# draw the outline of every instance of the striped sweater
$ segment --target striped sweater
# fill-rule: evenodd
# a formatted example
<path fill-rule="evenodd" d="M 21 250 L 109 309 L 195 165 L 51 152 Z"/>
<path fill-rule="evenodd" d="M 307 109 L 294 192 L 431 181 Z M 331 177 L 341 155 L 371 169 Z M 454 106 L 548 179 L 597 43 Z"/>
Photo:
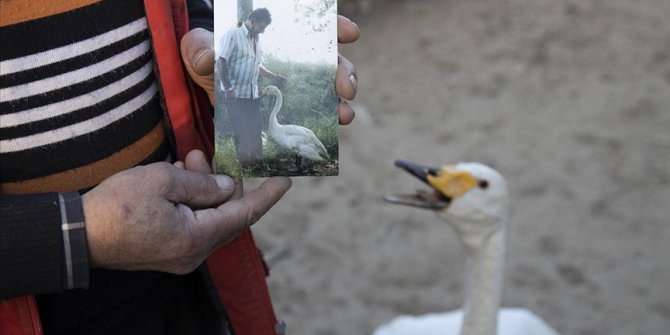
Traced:
<path fill-rule="evenodd" d="M 153 69 L 149 35 L 141 1 L 106 1 L 70 10 L 86 1 L 48 2 L 40 4 L 44 17 L 19 16 L 26 11 L 6 7 L 34 2 L 10 0 L 2 3 L 2 28 L 0 32 L 0 43 L 4 46 L 0 51 L 0 188 L 5 193 L 31 193 L 53 191 L 65 192 L 84 189 L 97 184 L 113 173 L 147 162 L 165 159 L 168 154 Z M 50 5 L 60 15 L 53 15 L 44 8 Z M 92 21 L 96 17 L 105 17 L 105 20 Z"/>
<path fill-rule="evenodd" d="M 166 307 L 193 279 L 152 272 L 129 272 L 88 269 L 85 244 L 71 242 L 79 224 L 68 220 L 69 195 L 88 190 L 115 173 L 138 165 L 171 159 L 152 56 L 150 37 L 142 1 L 129 0 L 92 0 L 46 1 L 0 0 L 0 195 L 0 232 L 0 299 L 23 294 L 46 294 L 37 297 L 45 330 L 51 333 L 96 332 L 85 327 L 95 324 L 109 331 L 125 327 L 144 333 L 161 329 L 152 326 L 150 309 L 157 320 L 165 317 Z M 194 0 L 189 6 L 189 11 L 205 14 L 197 17 L 201 25 L 211 25 L 211 8 L 203 8 L 204 0 Z M 88 290 L 62 290 L 89 286 Z"/>

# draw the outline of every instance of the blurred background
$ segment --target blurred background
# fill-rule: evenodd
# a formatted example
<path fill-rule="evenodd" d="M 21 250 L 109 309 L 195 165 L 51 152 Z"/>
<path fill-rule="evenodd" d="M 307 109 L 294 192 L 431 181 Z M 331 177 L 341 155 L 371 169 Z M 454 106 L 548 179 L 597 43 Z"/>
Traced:
<path fill-rule="evenodd" d="M 670 0 L 339 0 L 339 12 L 358 22 L 362 37 L 354 45 L 342 45 L 340 51 L 356 65 L 359 94 L 351 103 L 357 115 L 352 125 L 340 128 L 340 177 L 295 177 L 292 191 L 253 228 L 271 268 L 269 282 L 278 316 L 287 322 L 289 334 L 366 334 L 398 314 L 420 314 L 460 308 L 462 303 L 464 256 L 453 231 L 428 211 L 384 204 L 381 197 L 388 192 L 411 192 L 424 186 L 392 165 L 396 157 L 434 165 L 463 161 L 479 161 L 497 168 L 510 182 L 513 208 L 508 237 L 509 246 L 502 306 L 530 308 L 564 335 L 666 334 L 670 326 L 670 19 Z"/>

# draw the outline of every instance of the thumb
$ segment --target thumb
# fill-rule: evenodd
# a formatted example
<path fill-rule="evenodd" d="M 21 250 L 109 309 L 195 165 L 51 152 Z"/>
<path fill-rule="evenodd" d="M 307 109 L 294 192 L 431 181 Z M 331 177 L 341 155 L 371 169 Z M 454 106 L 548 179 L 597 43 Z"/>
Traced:
<path fill-rule="evenodd" d="M 291 186 L 291 179 L 284 177 L 272 177 L 264 182 L 258 188 L 253 190 L 241 198 L 227 201 L 217 208 L 210 208 L 199 210 L 194 212 L 197 223 L 197 231 L 211 241 L 214 246 L 220 246 L 229 242 L 234 238 L 242 231 L 253 224 L 281 199 Z"/>
<path fill-rule="evenodd" d="M 231 178 L 223 175 L 210 175 L 198 172 L 173 168 L 168 179 L 168 185 L 164 185 L 165 195 L 166 199 L 175 203 L 179 203 L 184 204 L 192 208 L 209 208 L 218 206 L 223 203 L 231 197 L 235 191 L 235 183 Z"/>
<path fill-rule="evenodd" d="M 184 162 L 184 166 L 187 170 L 200 172 L 202 173 L 211 174 L 213 170 L 207 161 L 205 154 L 200 150 L 192 150 L 186 155 Z"/>
<path fill-rule="evenodd" d="M 196 28 L 186 33 L 182 39 L 180 45 L 181 53 L 183 62 L 188 74 L 193 81 L 207 92 L 210 101 L 213 105 L 214 99 L 214 62 L 213 39 L 213 33 L 201 28 Z"/>

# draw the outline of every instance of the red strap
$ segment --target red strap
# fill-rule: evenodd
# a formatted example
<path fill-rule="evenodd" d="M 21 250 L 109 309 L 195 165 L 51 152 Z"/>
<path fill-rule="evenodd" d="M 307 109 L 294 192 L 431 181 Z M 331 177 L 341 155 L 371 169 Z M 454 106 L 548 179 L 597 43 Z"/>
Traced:
<path fill-rule="evenodd" d="M 214 136 L 213 117 L 210 111 L 211 107 L 204 92 L 194 89 L 194 84 L 186 78 L 177 42 L 187 32 L 188 20 L 184 1 L 172 0 L 170 5 L 163 1 L 145 0 L 145 5 L 153 42 L 157 65 L 166 105 L 176 141 L 178 159 L 183 160 L 188 152 L 194 149 L 203 150 L 209 158 L 214 156 L 213 142 Z M 249 228 L 229 244 L 213 253 L 206 261 L 221 301 L 225 307 L 236 335 L 274 335 L 276 320 L 265 278 L 265 272 L 250 229 Z"/>
<path fill-rule="evenodd" d="M 265 271 L 262 260 L 259 256 L 251 231 L 248 229 L 230 243 L 219 249 L 208 258 L 207 263 L 212 278 L 217 288 L 219 297 L 225 307 L 236 334 L 245 335 L 275 335 L 274 328 L 277 322 L 271 302 L 269 292 L 265 280 Z"/>
<path fill-rule="evenodd" d="M 0 302 L 0 334 L 5 335 L 42 335 L 43 333 L 36 303 L 34 296 L 25 296 Z"/>
<path fill-rule="evenodd" d="M 162 87 L 162 94 L 164 98 L 167 111 L 176 140 L 177 158 L 183 160 L 187 153 L 194 149 L 200 149 L 211 157 L 213 153 L 212 141 L 206 140 L 209 132 L 205 129 L 209 125 L 213 130 L 213 122 L 211 117 L 202 117 L 200 109 L 203 106 L 195 102 L 192 84 L 187 78 L 184 71 L 180 54 L 178 42 L 187 31 L 188 19 L 184 1 L 167 1 L 145 0 L 144 2 L 154 48 L 155 60 Z"/>

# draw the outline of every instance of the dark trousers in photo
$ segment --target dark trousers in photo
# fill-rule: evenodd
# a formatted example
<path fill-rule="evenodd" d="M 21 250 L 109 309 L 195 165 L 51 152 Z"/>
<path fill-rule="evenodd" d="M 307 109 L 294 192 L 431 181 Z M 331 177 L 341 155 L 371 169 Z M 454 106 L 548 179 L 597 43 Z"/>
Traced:
<path fill-rule="evenodd" d="M 260 99 L 249 99 L 235 98 L 226 100 L 229 119 L 231 123 L 238 160 L 245 166 L 253 166 L 262 160 L 262 122 L 260 110 Z"/>

